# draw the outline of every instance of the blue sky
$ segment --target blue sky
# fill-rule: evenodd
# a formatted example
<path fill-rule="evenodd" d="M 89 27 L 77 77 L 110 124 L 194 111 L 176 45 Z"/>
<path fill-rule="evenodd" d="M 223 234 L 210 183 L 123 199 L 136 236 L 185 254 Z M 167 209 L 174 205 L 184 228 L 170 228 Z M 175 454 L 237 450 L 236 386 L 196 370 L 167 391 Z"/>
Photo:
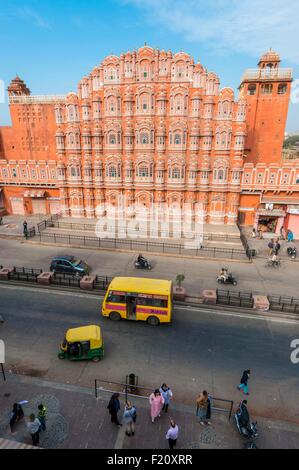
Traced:
<path fill-rule="evenodd" d="M 244 69 L 255 66 L 260 55 L 271 47 L 282 55 L 284 67 L 294 67 L 294 79 L 299 78 L 299 59 L 298 34 L 299 17 L 298 0 L 186 0 L 60 0 L 26 1 L 0 0 L 0 55 L 1 59 L 0 76 L 6 87 L 17 72 L 26 81 L 33 94 L 52 94 L 76 91 L 78 81 L 107 55 L 141 47 L 146 41 L 150 46 L 178 51 L 183 50 L 191 54 L 210 70 L 214 70 L 220 76 L 221 86 L 231 86 L 237 90 Z M 287 129 L 291 131 L 299 130 L 299 93 L 294 90 Z M 0 126 L 10 123 L 7 104 L 0 104 Z"/>

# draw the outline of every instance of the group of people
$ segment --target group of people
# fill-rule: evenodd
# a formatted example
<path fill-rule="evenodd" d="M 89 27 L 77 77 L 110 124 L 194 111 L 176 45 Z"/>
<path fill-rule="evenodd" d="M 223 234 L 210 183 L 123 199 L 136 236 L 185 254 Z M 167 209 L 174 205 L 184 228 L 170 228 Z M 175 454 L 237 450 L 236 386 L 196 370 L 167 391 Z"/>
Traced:
<path fill-rule="evenodd" d="M 149 399 L 151 420 L 153 424 L 157 418 L 161 416 L 162 410 L 167 414 L 173 394 L 171 389 L 167 384 L 163 383 L 161 387 L 150 394 Z M 137 420 L 137 408 L 129 401 L 127 401 L 124 408 L 123 417 L 122 421 L 126 426 L 126 430 L 125 432 L 128 437 L 135 435 L 135 424 Z M 109 402 L 107 408 L 111 417 L 111 422 L 115 424 L 120 428 L 123 424 L 119 422 L 118 415 L 121 408 L 119 397 L 119 393 L 114 393 Z M 174 449 L 178 438 L 179 429 L 178 426 L 173 419 L 170 419 L 170 426 L 166 434 L 166 438 L 168 441 L 170 449 Z"/>
<path fill-rule="evenodd" d="M 38 405 L 38 411 L 36 416 L 33 412 L 29 417 L 29 421 L 27 423 L 27 428 L 30 435 L 32 439 L 32 444 L 36 447 L 39 443 L 39 436 L 41 432 L 46 430 L 46 421 L 47 407 L 43 404 Z M 14 430 L 16 424 L 24 418 L 24 412 L 21 403 L 14 403 L 12 411 L 10 417 L 10 430 L 12 435 L 15 434 Z"/>

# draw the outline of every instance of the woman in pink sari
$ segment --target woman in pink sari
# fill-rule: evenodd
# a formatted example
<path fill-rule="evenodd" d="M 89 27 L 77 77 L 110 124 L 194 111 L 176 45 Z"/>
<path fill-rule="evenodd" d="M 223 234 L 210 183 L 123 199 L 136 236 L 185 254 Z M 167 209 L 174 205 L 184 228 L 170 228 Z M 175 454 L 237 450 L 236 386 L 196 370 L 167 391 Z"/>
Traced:
<path fill-rule="evenodd" d="M 164 404 L 164 399 L 159 390 L 160 389 L 156 389 L 155 392 L 150 395 L 149 399 L 151 410 L 151 415 L 152 423 L 154 423 L 155 418 L 159 416 L 160 416 L 161 411 Z"/>

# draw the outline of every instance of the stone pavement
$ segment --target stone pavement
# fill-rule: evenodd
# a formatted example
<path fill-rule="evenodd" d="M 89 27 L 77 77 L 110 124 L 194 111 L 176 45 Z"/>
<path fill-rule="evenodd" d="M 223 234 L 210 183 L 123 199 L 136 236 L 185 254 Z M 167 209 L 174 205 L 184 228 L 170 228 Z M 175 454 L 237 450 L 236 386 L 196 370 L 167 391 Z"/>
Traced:
<path fill-rule="evenodd" d="M 242 227 L 242 232 L 246 237 L 249 245 L 251 249 L 255 249 L 257 252 L 257 256 L 265 258 L 265 257 L 269 258 L 268 251 L 268 243 L 272 238 L 276 240 L 278 237 L 278 235 L 274 236 L 267 234 L 264 238 L 260 239 L 256 238 L 252 238 L 251 234 L 252 232 L 251 228 L 247 227 Z M 280 254 L 279 252 L 279 257 L 284 258 L 288 258 L 287 249 L 290 246 L 296 246 L 298 255 L 296 261 L 299 261 L 299 240 L 295 240 L 294 242 L 289 243 L 285 240 L 279 240 L 281 247 Z"/>
<path fill-rule="evenodd" d="M 32 412 L 36 412 L 38 404 L 42 401 L 48 408 L 47 430 L 40 435 L 40 447 L 45 448 L 78 449 L 82 448 L 105 449 L 167 449 L 166 432 L 169 426 L 169 416 L 174 417 L 180 428 L 180 432 L 177 449 L 215 449 L 219 448 L 236 449 L 244 447 L 244 442 L 236 431 L 233 418 L 229 423 L 227 414 L 215 411 L 212 416 L 212 426 L 200 426 L 195 415 L 195 408 L 174 402 L 171 406 L 168 416 L 164 413 L 154 424 L 151 423 L 148 404 L 146 399 L 137 398 L 132 400 L 136 406 L 138 415 L 135 436 L 131 437 L 125 436 L 125 427 L 119 428 L 110 422 L 110 417 L 107 411 L 107 404 L 111 393 L 102 392 L 100 397 L 96 400 L 92 387 L 87 388 L 71 385 L 45 381 L 41 379 L 9 374 L 6 382 L 1 382 L 0 407 L 0 438 L 8 439 L 27 444 L 31 444 L 31 439 L 27 432 L 24 420 L 16 425 L 14 437 L 10 434 L 8 425 L 10 408 L 15 401 L 28 400 L 28 404 L 24 406 L 25 420 Z M 264 420 L 258 420 L 260 435 L 257 443 L 259 448 L 299 448 L 299 427 L 286 423 Z M 123 397 L 121 400 L 123 409 Z"/>
<path fill-rule="evenodd" d="M 5 237 L 12 238 L 19 238 L 19 237 L 23 238 L 23 223 L 25 219 L 28 225 L 28 229 L 36 226 L 40 222 L 48 216 L 40 216 L 34 215 L 28 216 L 8 215 L 4 215 L 3 218 L 3 225 L 0 225 L 0 237 L 7 238 Z"/>

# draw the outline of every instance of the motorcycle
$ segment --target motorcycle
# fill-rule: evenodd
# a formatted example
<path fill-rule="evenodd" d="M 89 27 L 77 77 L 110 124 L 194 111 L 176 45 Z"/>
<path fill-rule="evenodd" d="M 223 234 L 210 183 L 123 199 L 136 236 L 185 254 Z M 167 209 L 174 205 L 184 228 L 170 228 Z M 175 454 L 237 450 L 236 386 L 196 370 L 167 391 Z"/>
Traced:
<path fill-rule="evenodd" d="M 296 247 L 288 247 L 287 249 L 287 253 L 290 258 L 292 259 L 296 259 L 297 254 L 297 250 Z"/>
<path fill-rule="evenodd" d="M 234 277 L 232 273 L 229 273 L 227 278 L 225 280 L 224 278 L 220 276 L 217 278 L 217 282 L 220 284 L 233 284 L 235 286 L 237 285 L 237 281 L 235 277 Z"/>
<path fill-rule="evenodd" d="M 257 422 L 249 422 L 248 426 L 243 426 L 240 422 L 241 415 L 242 413 L 240 407 L 239 407 L 236 412 L 234 416 L 235 416 L 236 425 L 240 435 L 244 438 L 247 439 L 246 448 L 249 449 L 256 449 L 257 447 L 255 442 L 259 435 L 257 429 Z"/>
<path fill-rule="evenodd" d="M 138 259 L 136 259 L 134 264 L 136 269 L 141 269 L 150 270 L 152 269 L 152 265 L 151 264 L 148 260 L 144 259 L 143 261 L 138 261 Z"/>

